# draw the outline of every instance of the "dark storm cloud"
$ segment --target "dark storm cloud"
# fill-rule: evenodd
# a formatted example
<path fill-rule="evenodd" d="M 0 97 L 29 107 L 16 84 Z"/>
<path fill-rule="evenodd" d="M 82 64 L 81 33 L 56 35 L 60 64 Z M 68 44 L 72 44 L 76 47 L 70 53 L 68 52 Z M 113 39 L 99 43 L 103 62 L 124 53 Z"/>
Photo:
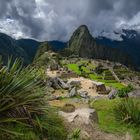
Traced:
<path fill-rule="evenodd" d="M 92 34 L 96 34 L 97 35 L 104 30 L 110 32 L 121 26 L 123 24 L 127 24 L 128 29 L 132 24 L 140 25 L 140 13 L 139 15 L 140 9 L 140 0 L 27 0 L 29 1 L 21 0 L 0 0 L 0 20 L 1 24 L 4 23 L 6 19 L 10 17 L 13 21 L 13 27 L 14 35 L 18 36 L 18 32 L 21 32 L 24 37 L 26 36 L 42 40 L 50 40 L 54 39 L 63 40 L 67 40 L 75 29 L 82 24 L 88 25 Z M 9 24 L 5 24 L 8 26 L 3 28 L 8 28 Z"/>

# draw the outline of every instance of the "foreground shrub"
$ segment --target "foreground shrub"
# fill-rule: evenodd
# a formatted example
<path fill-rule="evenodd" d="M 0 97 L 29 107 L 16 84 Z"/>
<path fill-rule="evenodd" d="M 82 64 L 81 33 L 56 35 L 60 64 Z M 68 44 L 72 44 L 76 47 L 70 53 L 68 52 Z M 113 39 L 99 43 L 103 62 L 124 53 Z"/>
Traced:
<path fill-rule="evenodd" d="M 3 140 L 36 140 L 40 140 L 44 138 L 42 137 L 52 137 L 48 140 L 55 140 L 56 136 L 57 138 L 58 139 L 63 140 L 65 136 L 65 131 L 62 124 L 62 120 L 58 117 L 58 115 L 54 113 L 54 110 L 50 109 L 50 108 L 45 98 L 45 91 L 38 77 L 41 76 L 37 74 L 35 69 L 27 67 L 28 68 L 22 68 L 22 66 L 19 60 L 15 60 L 14 64 L 11 59 L 8 62 L 7 66 L 3 66 L 1 62 L 0 65 L 0 139 Z M 52 131 L 49 130 L 51 129 Z"/>
<path fill-rule="evenodd" d="M 127 99 L 122 99 L 119 104 L 118 104 L 114 110 L 116 119 L 119 121 L 126 123 L 133 124 L 140 127 L 140 101 L 135 99 L 129 98 Z"/>

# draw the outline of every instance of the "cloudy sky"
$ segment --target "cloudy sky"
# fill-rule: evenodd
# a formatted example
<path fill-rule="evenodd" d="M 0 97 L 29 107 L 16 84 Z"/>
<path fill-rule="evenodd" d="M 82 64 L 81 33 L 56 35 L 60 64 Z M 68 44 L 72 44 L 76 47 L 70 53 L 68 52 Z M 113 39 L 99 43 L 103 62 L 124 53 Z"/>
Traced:
<path fill-rule="evenodd" d="M 131 28 L 140 29 L 140 0 L 0 0 L 0 32 L 4 32 L 17 38 L 22 38 L 20 37 L 29 38 L 34 38 L 40 40 L 58 40 L 65 41 L 69 39 L 73 31 L 80 25 L 85 24 L 89 27 L 91 33 L 95 36 L 100 35 L 103 31 L 111 33 L 115 30 L 118 30 L 122 28 Z"/>

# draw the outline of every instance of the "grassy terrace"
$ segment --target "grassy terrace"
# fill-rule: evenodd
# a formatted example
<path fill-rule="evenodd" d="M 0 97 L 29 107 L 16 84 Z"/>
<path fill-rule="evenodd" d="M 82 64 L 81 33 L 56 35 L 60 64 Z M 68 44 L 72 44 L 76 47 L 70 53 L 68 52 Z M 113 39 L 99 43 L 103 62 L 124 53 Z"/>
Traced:
<path fill-rule="evenodd" d="M 96 81 L 105 83 L 106 86 L 109 86 L 114 88 L 121 89 L 125 87 L 122 83 L 120 83 L 115 80 L 105 80 L 103 79 L 103 75 L 101 74 L 98 75 L 92 72 L 91 69 L 93 69 L 94 71 L 95 67 L 95 66 L 91 64 L 91 63 L 87 65 L 87 64 L 86 62 L 86 66 L 82 66 L 81 68 L 83 72 L 87 75 L 88 75 L 88 76 L 91 80 L 95 80 Z M 81 71 L 79 68 L 79 64 L 68 64 L 67 67 L 71 70 L 76 73 L 80 76 L 82 72 Z M 78 63 L 82 64 L 81 62 Z M 107 73 L 111 74 L 109 72 Z M 110 75 L 108 76 L 111 77 Z M 83 64 L 85 64 L 84 62 Z"/>
<path fill-rule="evenodd" d="M 96 109 L 99 117 L 99 125 L 100 129 L 101 129 L 106 132 L 111 133 L 117 134 L 116 133 L 120 135 L 122 134 L 123 135 L 127 132 L 128 132 L 132 135 L 134 140 L 139 140 L 140 136 L 139 128 L 136 128 L 135 126 L 127 124 L 120 123 L 119 121 L 116 121 L 115 116 L 113 110 L 118 104 L 119 103 L 121 99 L 108 100 L 106 99 L 103 99 L 95 101 L 91 103 L 90 102 L 90 107 Z"/>

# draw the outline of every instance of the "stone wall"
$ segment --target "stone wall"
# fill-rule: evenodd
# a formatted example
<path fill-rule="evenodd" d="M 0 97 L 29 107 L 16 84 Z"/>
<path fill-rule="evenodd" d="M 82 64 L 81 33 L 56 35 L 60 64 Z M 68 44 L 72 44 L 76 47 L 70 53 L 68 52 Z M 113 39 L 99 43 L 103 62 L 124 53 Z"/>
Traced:
<path fill-rule="evenodd" d="M 64 73 L 64 72 L 60 74 L 60 78 L 67 78 L 65 79 L 74 78 L 78 78 L 78 75 L 74 73 Z"/>
<path fill-rule="evenodd" d="M 107 94 L 107 91 L 105 85 L 103 83 L 93 82 L 93 86 L 92 87 L 95 92 L 99 94 Z"/>

